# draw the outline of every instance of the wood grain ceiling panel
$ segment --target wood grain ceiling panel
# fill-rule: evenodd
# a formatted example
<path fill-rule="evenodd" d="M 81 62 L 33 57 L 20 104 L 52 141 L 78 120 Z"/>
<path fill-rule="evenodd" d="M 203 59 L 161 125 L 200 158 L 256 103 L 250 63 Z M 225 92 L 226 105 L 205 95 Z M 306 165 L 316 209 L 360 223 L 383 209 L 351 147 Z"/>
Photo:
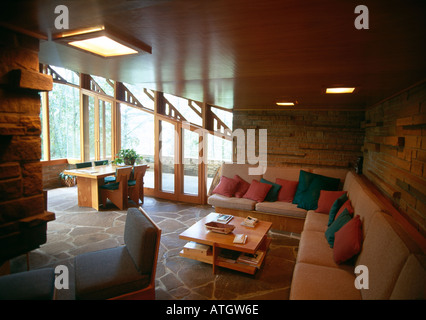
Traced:
<path fill-rule="evenodd" d="M 367 31 L 354 28 L 355 8 L 360 1 L 320 0 L 301 1 L 291 0 L 214 0 L 128 1 L 124 0 L 90 1 L 68 1 L 71 27 L 85 27 L 97 23 L 108 23 L 152 46 L 152 54 L 106 60 L 48 41 L 41 41 L 39 61 L 126 82 L 139 83 L 146 87 L 228 108 L 275 108 L 275 102 L 284 98 L 299 100 L 298 108 L 349 109 L 363 109 L 425 78 L 426 72 L 425 46 L 426 30 L 426 2 L 422 0 L 373 1 L 366 3 L 369 10 L 370 27 Z M 52 0 L 1 2 L 9 5 L 0 14 L 0 21 L 10 26 L 47 35 L 54 30 L 54 6 L 58 3 Z M 353 95 L 327 96 L 323 94 L 324 87 L 339 84 L 359 87 Z"/>

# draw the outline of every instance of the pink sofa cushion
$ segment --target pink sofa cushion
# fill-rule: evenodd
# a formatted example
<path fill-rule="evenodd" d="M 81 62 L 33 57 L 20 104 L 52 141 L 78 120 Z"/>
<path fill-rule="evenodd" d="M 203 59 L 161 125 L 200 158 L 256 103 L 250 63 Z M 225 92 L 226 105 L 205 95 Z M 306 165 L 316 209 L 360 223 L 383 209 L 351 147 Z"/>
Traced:
<path fill-rule="evenodd" d="M 347 223 L 339 230 L 335 234 L 335 240 L 334 244 L 333 253 L 334 260 L 338 265 L 350 259 L 359 253 L 361 249 L 362 243 L 362 223 L 358 215 L 357 215 Z"/>
<path fill-rule="evenodd" d="M 292 202 L 297 189 L 298 183 L 298 181 L 293 181 L 277 178 L 276 179 L 276 183 L 282 186 L 278 194 L 278 196 L 277 201 Z"/>
<path fill-rule="evenodd" d="M 272 185 L 264 183 L 262 183 L 256 180 L 252 180 L 252 183 L 251 183 L 249 188 L 243 198 L 250 199 L 258 202 L 262 202 L 265 198 L 269 191 L 272 187 Z"/>
<path fill-rule="evenodd" d="M 236 188 L 234 196 L 238 198 L 242 198 L 249 188 L 250 187 L 250 183 L 249 183 L 243 179 L 238 175 L 234 175 L 234 180 L 238 182 L 237 188 Z"/>
<path fill-rule="evenodd" d="M 232 197 L 234 194 L 238 184 L 238 182 L 233 179 L 228 178 L 224 176 L 222 176 L 218 185 L 213 191 L 213 194 L 218 194 L 223 195 L 228 197 Z"/>
<path fill-rule="evenodd" d="M 335 191 L 321 190 L 320 192 L 320 196 L 318 202 L 318 207 L 315 211 L 315 212 L 328 214 L 332 206 L 336 200 L 344 194 L 347 192 L 345 191 Z"/>

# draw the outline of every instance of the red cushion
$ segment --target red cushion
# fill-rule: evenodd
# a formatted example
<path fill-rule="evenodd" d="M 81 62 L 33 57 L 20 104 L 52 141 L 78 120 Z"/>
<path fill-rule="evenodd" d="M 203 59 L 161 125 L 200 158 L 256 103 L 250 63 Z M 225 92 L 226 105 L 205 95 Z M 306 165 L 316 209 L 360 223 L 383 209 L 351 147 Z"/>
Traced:
<path fill-rule="evenodd" d="M 242 198 L 249 188 L 250 187 L 250 183 L 247 182 L 239 176 L 235 174 L 234 179 L 234 180 L 238 182 L 238 185 L 235 191 L 235 192 L 234 196 L 238 198 Z"/>
<path fill-rule="evenodd" d="M 223 195 L 228 197 L 232 197 L 234 194 L 238 184 L 238 182 L 233 179 L 222 176 L 219 183 L 214 189 L 212 193 L 214 194 L 218 194 Z"/>
<path fill-rule="evenodd" d="M 254 200 L 258 202 L 262 202 L 265 198 L 272 186 L 271 184 L 262 183 L 256 180 L 252 180 L 252 182 L 246 193 L 244 194 L 243 198 Z"/>
<path fill-rule="evenodd" d="M 333 252 L 334 261 L 338 264 L 340 264 L 348 260 L 360 252 L 362 244 L 362 223 L 358 214 L 348 222 L 335 233 L 335 236 Z"/>
<path fill-rule="evenodd" d="M 347 192 L 345 191 L 333 191 L 321 190 L 320 192 L 320 196 L 318 202 L 318 207 L 315 211 L 315 212 L 328 214 L 334 202 L 341 196 Z"/>
<path fill-rule="evenodd" d="M 298 186 L 299 181 L 291 181 L 283 179 L 277 178 L 276 179 L 276 183 L 282 186 L 278 194 L 278 196 L 277 201 L 292 202 Z"/>
<path fill-rule="evenodd" d="M 353 215 L 354 211 L 353 206 L 352 208 L 351 201 L 349 200 L 347 200 L 341 207 L 337 213 L 335 217 L 335 221 L 337 219 L 340 214 L 345 210 L 343 209 L 347 209 L 350 214 Z"/>

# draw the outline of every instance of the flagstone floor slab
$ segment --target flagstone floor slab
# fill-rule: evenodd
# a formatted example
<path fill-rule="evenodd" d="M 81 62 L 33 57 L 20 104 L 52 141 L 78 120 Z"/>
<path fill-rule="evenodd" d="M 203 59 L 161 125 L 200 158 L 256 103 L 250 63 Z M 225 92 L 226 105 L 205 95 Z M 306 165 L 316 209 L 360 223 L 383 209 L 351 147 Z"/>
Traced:
<path fill-rule="evenodd" d="M 158 261 L 156 279 L 156 298 L 160 300 L 188 299 L 195 300 L 218 299 L 239 299 L 284 300 L 288 299 L 291 280 L 296 258 L 299 240 L 295 235 L 270 232 L 272 240 L 263 268 L 254 276 L 219 267 L 217 273 L 213 275 L 211 265 L 179 256 L 180 251 L 186 242 L 178 238 L 181 232 L 214 210 L 211 206 L 188 204 L 149 197 L 145 197 L 143 208 L 162 229 L 162 233 Z M 57 300 L 74 300 L 74 257 L 81 253 L 115 247 L 125 244 L 123 238 L 126 210 L 118 210 L 112 203 L 108 203 L 106 209 L 99 211 L 89 208 L 80 208 L 77 204 L 77 187 L 52 189 L 48 191 L 48 210 L 55 213 L 57 219 L 48 223 L 47 243 L 29 253 L 29 265 L 31 269 L 61 265 L 68 266 L 70 273 L 70 289 L 57 291 Z M 23 255 L 11 260 L 11 273 L 27 271 L 27 256 Z M 137 206 L 131 201 L 129 206 Z"/>

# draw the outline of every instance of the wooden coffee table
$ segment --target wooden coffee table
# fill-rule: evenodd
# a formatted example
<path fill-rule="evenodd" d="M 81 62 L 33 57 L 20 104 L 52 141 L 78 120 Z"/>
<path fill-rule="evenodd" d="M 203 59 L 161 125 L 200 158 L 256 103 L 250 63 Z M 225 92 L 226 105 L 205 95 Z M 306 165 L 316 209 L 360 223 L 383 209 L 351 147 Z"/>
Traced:
<path fill-rule="evenodd" d="M 209 246 L 212 250 L 208 250 L 207 254 L 193 254 L 185 250 L 180 251 L 180 256 L 193 259 L 212 264 L 213 268 L 215 274 L 217 266 L 223 267 L 251 274 L 255 274 L 262 265 L 271 241 L 267 234 L 273 223 L 264 221 L 259 221 L 254 228 L 248 227 L 241 225 L 245 218 L 235 216 L 227 223 L 234 225 L 235 229 L 230 234 L 223 234 L 210 231 L 205 227 L 205 223 L 216 220 L 219 214 L 212 212 L 179 235 L 180 239 L 186 240 Z M 221 257 L 226 251 L 236 254 L 259 254 L 261 257 L 257 264 L 249 264 L 239 261 L 238 259 L 234 261 L 229 259 Z M 235 234 L 247 234 L 247 239 L 245 244 L 239 244 L 233 243 Z"/>

